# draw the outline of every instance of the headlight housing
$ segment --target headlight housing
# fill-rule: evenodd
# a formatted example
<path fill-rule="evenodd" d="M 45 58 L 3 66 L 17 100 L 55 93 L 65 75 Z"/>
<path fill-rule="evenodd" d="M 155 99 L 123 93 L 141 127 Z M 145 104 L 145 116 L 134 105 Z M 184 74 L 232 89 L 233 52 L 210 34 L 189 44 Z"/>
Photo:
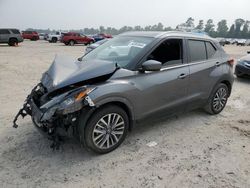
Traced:
<path fill-rule="evenodd" d="M 250 68 L 250 62 L 246 62 L 245 60 L 244 65 Z"/>
<path fill-rule="evenodd" d="M 77 89 L 76 89 L 55 97 L 51 100 L 40 107 L 42 109 L 40 110 L 46 111 L 43 116 L 42 119 L 42 120 L 46 120 L 53 116 L 55 112 L 57 112 L 63 114 L 67 114 L 72 113 L 79 110 L 83 107 L 84 103 L 83 101 L 87 96 L 90 92 L 91 92 L 96 88 L 90 87 L 82 87 Z"/>

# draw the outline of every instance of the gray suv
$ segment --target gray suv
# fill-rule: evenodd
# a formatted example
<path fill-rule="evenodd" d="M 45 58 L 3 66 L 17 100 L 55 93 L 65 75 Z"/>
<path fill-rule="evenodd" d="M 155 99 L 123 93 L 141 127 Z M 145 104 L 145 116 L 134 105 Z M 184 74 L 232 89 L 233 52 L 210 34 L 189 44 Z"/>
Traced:
<path fill-rule="evenodd" d="M 0 43 L 7 43 L 8 45 L 13 46 L 18 45 L 18 43 L 23 42 L 23 39 L 21 35 L 19 30 L 17 29 L 6 29 L 2 28 L 2 30 L 0 27 Z"/>
<path fill-rule="evenodd" d="M 15 118 L 13 127 L 17 127 L 17 120 L 19 115 L 23 116 L 30 115 L 36 128 L 53 139 L 52 147 L 57 148 L 63 137 L 72 136 L 77 137 L 84 146 L 97 153 L 107 153 L 118 147 L 124 140 L 128 132 L 138 122 L 163 116 L 170 116 L 174 114 L 198 108 L 204 108 L 209 114 L 218 114 L 224 109 L 231 92 L 233 81 L 233 61 L 224 51 L 216 40 L 204 35 L 179 32 L 128 32 L 120 35 L 108 41 L 77 60 L 71 59 L 67 57 L 57 56 L 51 66 L 43 75 L 41 81 L 31 92 L 23 106 Z"/>

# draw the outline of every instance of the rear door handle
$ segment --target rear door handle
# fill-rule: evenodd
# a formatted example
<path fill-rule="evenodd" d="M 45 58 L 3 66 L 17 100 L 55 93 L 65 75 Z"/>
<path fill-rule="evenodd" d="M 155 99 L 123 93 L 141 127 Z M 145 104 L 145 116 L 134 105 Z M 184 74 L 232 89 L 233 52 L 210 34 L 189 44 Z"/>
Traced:
<path fill-rule="evenodd" d="M 221 64 L 220 62 L 216 62 L 215 66 L 219 67 Z"/>
<path fill-rule="evenodd" d="M 178 76 L 179 79 L 183 79 L 187 77 L 187 76 L 188 75 L 183 73 Z"/>

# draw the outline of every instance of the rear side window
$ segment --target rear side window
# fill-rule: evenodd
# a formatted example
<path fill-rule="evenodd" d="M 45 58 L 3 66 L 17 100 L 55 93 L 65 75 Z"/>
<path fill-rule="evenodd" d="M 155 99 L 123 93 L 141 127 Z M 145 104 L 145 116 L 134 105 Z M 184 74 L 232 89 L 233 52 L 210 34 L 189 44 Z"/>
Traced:
<path fill-rule="evenodd" d="M 0 34 L 10 34 L 9 30 L 7 29 L 0 29 Z"/>
<path fill-rule="evenodd" d="M 208 59 L 213 58 L 216 52 L 216 48 L 209 42 L 206 42 L 207 56 Z"/>
<path fill-rule="evenodd" d="M 204 41 L 192 40 L 188 40 L 189 52 L 190 52 L 189 56 L 190 54 L 190 62 L 201 61 L 205 60 L 207 59 L 206 54 L 206 48 L 205 43 Z"/>
<path fill-rule="evenodd" d="M 16 34 L 20 34 L 19 30 L 15 29 L 10 30 L 12 31 L 12 33 Z"/>

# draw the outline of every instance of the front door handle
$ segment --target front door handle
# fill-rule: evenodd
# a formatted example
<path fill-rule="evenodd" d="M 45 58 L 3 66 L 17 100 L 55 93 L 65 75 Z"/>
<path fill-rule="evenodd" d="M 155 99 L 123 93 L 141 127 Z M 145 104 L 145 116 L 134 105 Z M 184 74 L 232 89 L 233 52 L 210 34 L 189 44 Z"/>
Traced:
<path fill-rule="evenodd" d="M 183 79 L 187 77 L 187 76 L 188 75 L 183 73 L 178 76 L 179 79 Z"/>
<path fill-rule="evenodd" d="M 216 62 L 215 66 L 218 67 L 221 65 L 220 62 Z"/>

